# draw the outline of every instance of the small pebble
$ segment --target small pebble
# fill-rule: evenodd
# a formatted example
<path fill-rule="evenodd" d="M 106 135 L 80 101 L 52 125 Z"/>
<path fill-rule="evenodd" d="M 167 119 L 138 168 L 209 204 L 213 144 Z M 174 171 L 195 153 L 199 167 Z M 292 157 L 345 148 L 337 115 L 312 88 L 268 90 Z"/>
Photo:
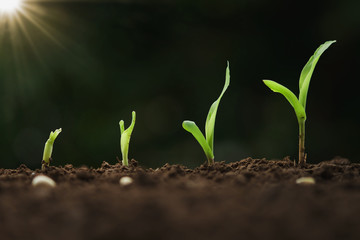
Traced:
<path fill-rule="evenodd" d="M 133 179 L 131 177 L 125 176 L 123 177 L 121 177 L 119 181 L 120 185 L 125 186 L 127 186 L 133 183 Z"/>
<path fill-rule="evenodd" d="M 297 184 L 310 185 L 315 184 L 315 179 L 311 177 L 300 177 L 302 178 L 298 178 L 296 181 Z"/>
<path fill-rule="evenodd" d="M 41 186 L 42 187 L 49 187 L 53 188 L 57 186 L 56 185 L 55 181 L 48 177 L 44 175 L 39 175 L 35 177 L 34 177 L 32 181 L 32 186 L 37 187 Z"/>

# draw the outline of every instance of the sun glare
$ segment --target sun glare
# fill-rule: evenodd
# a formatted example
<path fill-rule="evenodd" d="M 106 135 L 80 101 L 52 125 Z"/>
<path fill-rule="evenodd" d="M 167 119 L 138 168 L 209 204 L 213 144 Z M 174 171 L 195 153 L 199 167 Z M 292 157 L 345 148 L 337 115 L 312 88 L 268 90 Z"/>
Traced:
<path fill-rule="evenodd" d="M 3 13 L 10 13 L 15 11 L 19 9 L 21 5 L 22 0 L 0 0 L 0 12 Z"/>

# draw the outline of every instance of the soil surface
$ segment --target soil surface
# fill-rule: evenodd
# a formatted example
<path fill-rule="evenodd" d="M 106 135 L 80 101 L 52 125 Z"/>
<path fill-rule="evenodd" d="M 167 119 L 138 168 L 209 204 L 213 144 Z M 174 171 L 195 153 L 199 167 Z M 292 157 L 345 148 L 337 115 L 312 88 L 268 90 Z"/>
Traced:
<path fill-rule="evenodd" d="M 132 160 L 130 168 L 119 164 L 111 165 L 105 162 L 97 169 L 83 167 L 75 168 L 71 165 L 60 167 L 50 167 L 44 171 L 30 169 L 23 165 L 16 169 L 0 169 L 0 239 L 35 239 L 39 240 L 62 239 L 165 239 L 262 239 L 328 240 L 337 239 L 360 239 L 360 164 L 350 163 L 348 159 L 338 158 L 318 164 L 309 164 L 303 168 L 294 167 L 294 162 L 289 159 L 275 161 L 249 158 L 229 164 L 218 162 L 211 166 L 204 165 L 192 170 L 180 165 L 166 165 L 157 169 L 145 169 L 138 166 L 136 161 Z M 41 173 L 52 178 L 57 184 L 56 188 L 44 187 L 33 187 L 31 183 L 33 178 Z M 310 176 L 315 179 L 316 184 L 297 184 L 296 179 Z M 134 182 L 126 186 L 119 184 L 119 179 L 124 176 L 130 176 Z"/>

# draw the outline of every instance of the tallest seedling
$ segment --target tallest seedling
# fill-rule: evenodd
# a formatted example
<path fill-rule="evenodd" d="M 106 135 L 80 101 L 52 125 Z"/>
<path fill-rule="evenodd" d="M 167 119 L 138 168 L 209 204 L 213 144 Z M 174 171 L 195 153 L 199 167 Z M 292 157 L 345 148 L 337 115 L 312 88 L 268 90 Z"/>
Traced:
<path fill-rule="evenodd" d="M 327 41 L 318 48 L 315 52 L 313 56 L 311 56 L 307 63 L 302 70 L 300 77 L 299 84 L 299 98 L 296 97 L 294 93 L 287 88 L 273 81 L 269 80 L 262 80 L 272 91 L 280 93 L 287 99 L 294 109 L 298 120 L 299 128 L 299 165 L 301 166 L 305 165 L 306 161 L 305 146 L 305 131 L 306 111 L 305 113 L 307 95 L 310 82 L 312 74 L 318 61 L 320 57 L 328 47 L 336 41 Z"/>

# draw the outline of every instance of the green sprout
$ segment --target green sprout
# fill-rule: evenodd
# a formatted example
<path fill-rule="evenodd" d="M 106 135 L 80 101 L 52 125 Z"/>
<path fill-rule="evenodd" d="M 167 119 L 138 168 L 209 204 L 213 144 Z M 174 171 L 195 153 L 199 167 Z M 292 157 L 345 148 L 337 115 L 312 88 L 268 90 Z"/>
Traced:
<path fill-rule="evenodd" d="M 213 149 L 214 141 L 214 131 L 216 115 L 219 104 L 221 99 L 223 95 L 227 89 L 230 83 L 230 75 L 229 62 L 227 62 L 226 74 L 225 79 L 225 84 L 221 93 L 219 97 L 211 106 L 207 116 L 205 127 L 205 138 L 204 136 L 196 124 L 192 121 L 187 121 L 187 120 L 182 123 L 183 128 L 187 131 L 191 133 L 199 143 L 203 149 L 208 161 L 209 166 L 214 163 L 214 153 Z"/>
<path fill-rule="evenodd" d="M 306 114 L 305 110 L 308 90 L 311 78 L 316 65 L 320 57 L 328 47 L 336 41 L 328 41 L 318 47 L 315 52 L 310 58 L 307 63 L 302 70 L 299 81 L 299 98 L 296 97 L 294 93 L 287 88 L 273 81 L 269 80 L 262 80 L 271 90 L 275 92 L 280 93 L 284 96 L 293 107 L 298 120 L 299 128 L 299 165 L 304 166 L 306 162 L 305 145 L 305 128 Z"/>
<path fill-rule="evenodd" d="M 43 170 L 50 165 L 53 148 L 53 145 L 55 140 L 62 130 L 62 128 L 58 128 L 60 129 L 57 129 L 53 132 L 52 130 L 49 137 L 45 144 L 44 148 L 42 164 L 42 170 Z"/>
<path fill-rule="evenodd" d="M 128 157 L 129 146 L 131 135 L 135 125 L 136 115 L 135 111 L 133 111 L 132 114 L 132 121 L 130 126 L 125 131 L 124 126 L 124 122 L 122 119 L 119 123 L 120 127 L 121 140 L 120 138 L 120 146 L 122 154 L 122 164 L 126 166 L 130 165 L 129 164 Z"/>

